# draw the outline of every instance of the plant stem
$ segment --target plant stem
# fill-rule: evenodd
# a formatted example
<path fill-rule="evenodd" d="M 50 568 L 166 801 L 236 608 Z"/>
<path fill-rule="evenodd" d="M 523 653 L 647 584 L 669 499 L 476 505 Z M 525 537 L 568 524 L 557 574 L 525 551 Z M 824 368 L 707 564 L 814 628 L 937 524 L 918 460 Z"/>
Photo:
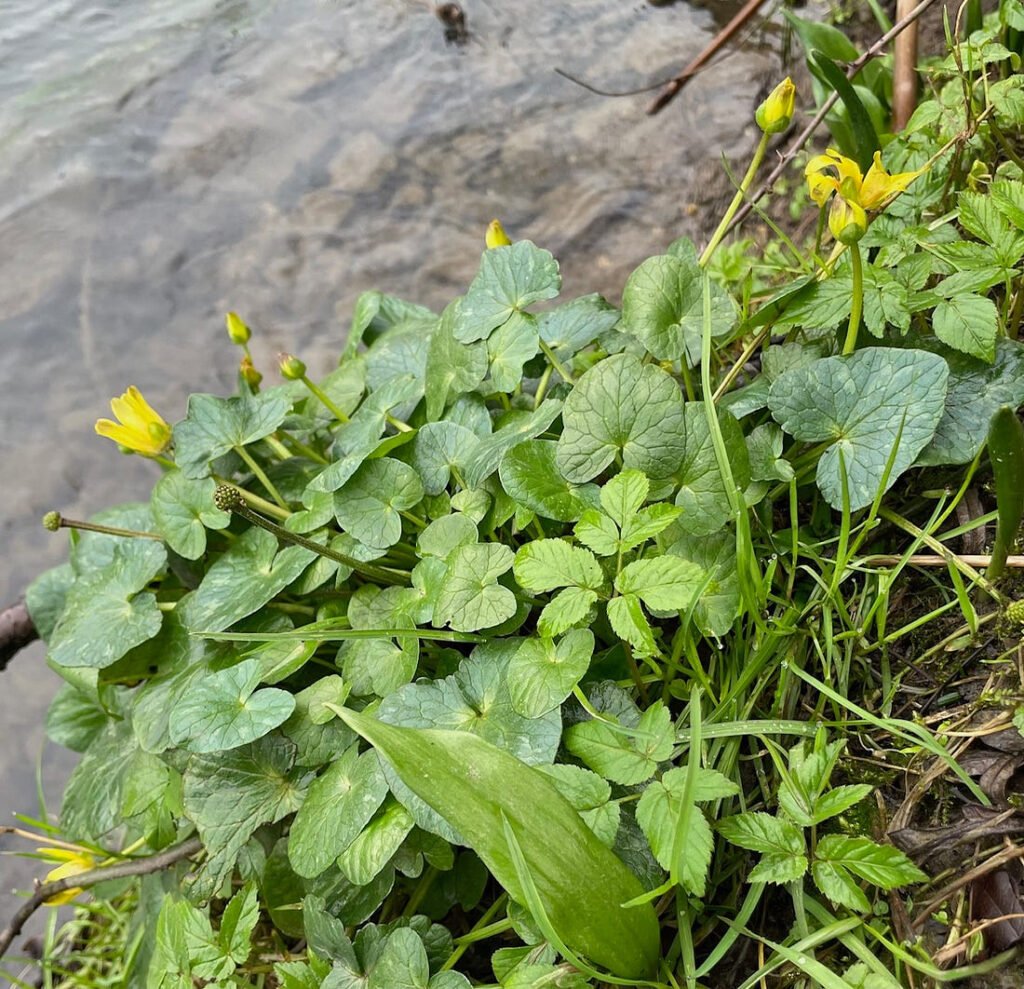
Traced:
<path fill-rule="evenodd" d="M 850 253 L 852 268 L 852 290 L 850 319 L 842 353 L 844 357 L 853 354 L 856 348 L 857 340 L 863 305 L 863 271 L 861 254 L 859 244 L 855 242 L 850 247 Z"/>
<path fill-rule="evenodd" d="M 300 379 L 307 388 L 335 417 L 340 422 L 344 424 L 349 422 L 349 418 L 344 411 L 340 409 L 326 393 L 325 391 L 311 381 L 307 375 L 303 374 Z"/>
<path fill-rule="evenodd" d="M 58 516 L 58 523 L 57 528 L 66 528 L 82 530 L 123 537 L 134 538 L 146 538 L 164 542 L 163 536 L 157 533 L 145 531 L 127 529 L 65 518 L 57 513 L 52 513 Z"/>
<path fill-rule="evenodd" d="M 272 497 L 281 510 L 288 511 L 288 506 L 266 474 L 256 461 L 248 452 L 243 445 L 235 445 L 234 449 Z"/>
<path fill-rule="evenodd" d="M 559 360 L 549 345 L 544 340 L 539 339 L 539 346 L 548 361 L 567 384 L 572 385 L 575 383 L 573 378 L 568 372 Z"/>
<path fill-rule="evenodd" d="M 707 265 L 726 233 L 733 219 L 743 202 L 757 172 L 763 160 L 767 149 L 769 137 L 766 133 L 762 135 L 749 166 L 732 201 L 704 251 L 699 258 L 698 264 L 703 268 Z"/>
<path fill-rule="evenodd" d="M 217 475 L 212 475 L 216 483 L 229 486 L 236 490 L 245 502 L 252 507 L 283 521 L 289 518 L 292 513 L 265 499 L 243 488 L 239 487 L 228 480 Z"/>

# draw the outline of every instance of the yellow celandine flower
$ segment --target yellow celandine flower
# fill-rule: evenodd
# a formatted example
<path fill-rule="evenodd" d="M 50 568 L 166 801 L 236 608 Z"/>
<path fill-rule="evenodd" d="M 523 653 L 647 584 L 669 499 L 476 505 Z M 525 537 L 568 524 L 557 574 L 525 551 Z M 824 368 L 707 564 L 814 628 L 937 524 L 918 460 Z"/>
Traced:
<path fill-rule="evenodd" d="M 93 870 L 97 864 L 95 858 L 86 851 L 52 847 L 36 849 L 45 859 L 61 863 L 46 875 L 45 882 L 49 882 L 81 874 Z M 58 906 L 70 902 L 83 892 L 82 887 L 72 887 L 44 901 L 47 906 Z"/>
<path fill-rule="evenodd" d="M 485 238 L 486 248 L 491 249 L 503 246 L 508 246 L 512 243 L 510 239 L 507 235 L 501 223 L 498 219 L 493 219 L 488 226 L 486 231 Z"/>
<path fill-rule="evenodd" d="M 830 232 L 837 241 L 848 246 L 860 240 L 867 231 L 867 216 L 865 210 L 857 204 L 848 201 L 840 195 L 835 197 L 830 208 L 828 220 Z"/>
<path fill-rule="evenodd" d="M 118 422 L 100 418 L 95 425 L 96 433 L 112 440 L 123 447 L 147 456 L 157 456 L 165 450 L 170 442 L 172 434 L 171 429 L 161 416 L 150 406 L 136 387 L 131 386 L 122 396 L 111 400 L 111 409 Z"/>
<path fill-rule="evenodd" d="M 772 135 L 785 131 L 791 122 L 795 107 L 796 88 L 791 78 L 787 76 L 769 95 L 758 108 L 755 114 L 755 118 L 758 125 L 765 134 Z"/>
<path fill-rule="evenodd" d="M 881 209 L 909 186 L 911 182 L 921 174 L 923 170 L 889 174 L 882 164 L 880 152 L 875 152 L 873 162 L 867 174 L 863 175 L 857 163 L 830 148 L 822 155 L 815 156 L 806 166 L 805 172 L 811 197 L 819 206 L 823 206 L 833 193 L 838 193 L 847 203 L 868 211 L 876 211 Z"/>

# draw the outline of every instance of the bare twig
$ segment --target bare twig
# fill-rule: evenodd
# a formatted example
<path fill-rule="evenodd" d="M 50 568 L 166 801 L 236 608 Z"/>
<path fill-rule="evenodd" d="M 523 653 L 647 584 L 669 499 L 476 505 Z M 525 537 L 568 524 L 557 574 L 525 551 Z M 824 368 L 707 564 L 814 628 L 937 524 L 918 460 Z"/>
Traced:
<path fill-rule="evenodd" d="M 716 36 L 702 52 L 677 75 L 666 84 L 664 89 L 647 108 L 647 114 L 654 115 L 662 109 L 683 89 L 686 84 L 743 26 L 757 11 L 766 0 L 749 0 Z"/>
<path fill-rule="evenodd" d="M 944 556 L 922 554 L 910 556 L 906 562 L 910 565 L 922 567 L 946 567 L 950 561 Z M 992 558 L 990 555 L 962 554 L 954 554 L 957 560 L 971 567 L 982 568 L 989 566 Z M 865 558 L 860 562 L 881 565 L 892 566 L 902 563 L 904 558 L 898 555 L 877 554 Z M 1024 568 L 1024 554 L 1007 557 L 1006 566 L 1014 568 Z"/>
<path fill-rule="evenodd" d="M 4 670 L 15 654 L 39 637 L 23 598 L 14 603 L 0 612 L 0 671 Z"/>
<path fill-rule="evenodd" d="M 1024 847 L 1007 842 L 1005 847 L 981 864 L 959 876 L 933 896 L 919 911 L 912 923 L 914 928 L 919 928 L 925 924 L 933 911 L 939 907 L 948 898 L 974 881 L 998 869 L 1016 859 L 1024 858 Z"/>
<path fill-rule="evenodd" d="M 40 885 L 36 889 L 32 896 L 16 913 L 8 925 L 0 933 L 0 958 L 4 955 L 33 913 L 49 899 L 70 889 L 89 887 L 102 882 L 158 872 L 201 851 L 203 846 L 199 838 L 193 838 L 152 856 L 120 862 Z"/>
<path fill-rule="evenodd" d="M 834 91 L 826 100 L 808 124 L 793 141 L 759 188 L 749 196 L 730 224 L 729 231 L 734 230 L 749 214 L 754 204 L 766 195 L 816 130 L 839 98 Z M 847 67 L 847 77 L 852 78 L 871 59 L 880 54 L 890 41 L 916 21 L 937 0 L 923 0 L 904 17 L 896 22 L 891 30 L 887 32 L 858 58 Z"/>

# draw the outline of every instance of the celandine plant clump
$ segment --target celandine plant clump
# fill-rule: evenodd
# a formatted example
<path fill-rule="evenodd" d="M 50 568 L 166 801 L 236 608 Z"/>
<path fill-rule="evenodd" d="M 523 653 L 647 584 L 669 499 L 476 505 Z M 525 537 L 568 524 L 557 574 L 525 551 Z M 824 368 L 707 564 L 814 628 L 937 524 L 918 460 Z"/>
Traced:
<path fill-rule="evenodd" d="M 984 460 L 990 419 L 1024 401 L 1020 260 L 1024 252 L 1024 183 L 1017 161 L 993 154 L 999 139 L 1020 140 L 1021 92 L 973 75 L 966 109 L 941 90 L 883 156 L 828 153 L 807 164 L 808 196 L 821 209 L 818 242 L 807 255 L 788 243 L 787 278 L 754 267 L 729 282 L 717 250 L 773 135 L 788 126 L 796 95 L 787 79 L 757 113 L 765 137 L 722 225 L 701 257 L 685 239 L 643 262 L 626 282 L 620 311 L 595 294 L 559 303 L 559 267 L 547 250 L 490 226 L 478 276 L 441 314 L 372 291 L 361 296 L 338 368 L 316 382 L 298 357 L 281 355 L 284 384 L 264 388 L 246 349 L 235 397 L 194 394 L 174 430 L 131 388 L 96 430 L 161 466 L 150 502 L 110 508 L 84 524 L 50 515 L 50 527 L 71 529 L 70 561 L 38 579 L 27 598 L 53 667 L 67 680 L 49 712 L 49 735 L 83 756 L 64 793 L 55 877 L 83 887 L 123 870 L 95 894 L 131 898 L 124 984 L 152 989 L 250 985 L 291 989 L 753 985 L 772 974 L 828 987 L 919 985 L 941 975 L 923 943 L 885 918 L 889 903 L 928 920 L 942 905 L 923 870 L 890 842 L 861 759 L 885 747 L 892 764 L 952 780 L 970 800 L 989 801 L 930 730 L 893 712 L 902 674 L 891 653 L 912 628 L 889 625 L 889 593 L 923 552 L 949 568 L 930 619 L 962 612 L 966 638 L 999 615 L 1005 593 L 945 546 L 949 520 Z M 979 161 L 997 162 L 969 189 L 955 185 Z M 247 349 L 251 330 L 229 313 L 230 340 Z"/>

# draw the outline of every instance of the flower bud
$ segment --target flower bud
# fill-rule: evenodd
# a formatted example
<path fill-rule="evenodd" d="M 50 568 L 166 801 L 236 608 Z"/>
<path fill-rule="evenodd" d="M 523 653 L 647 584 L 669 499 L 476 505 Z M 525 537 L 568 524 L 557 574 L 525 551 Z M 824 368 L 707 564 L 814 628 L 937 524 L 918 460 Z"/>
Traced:
<path fill-rule="evenodd" d="M 867 229 L 867 218 L 864 209 L 857 204 L 848 202 L 839 195 L 833 199 L 829 214 L 829 228 L 834 238 L 839 242 L 848 246 L 857 243 L 863 236 Z"/>
<path fill-rule="evenodd" d="M 501 223 L 498 219 L 493 219 L 488 226 L 485 237 L 485 242 L 488 249 L 504 246 L 508 246 L 512 243 L 505 231 Z"/>
<path fill-rule="evenodd" d="M 1008 605 L 1005 612 L 1007 619 L 1016 624 L 1024 625 L 1024 598 L 1013 602 Z"/>
<path fill-rule="evenodd" d="M 251 359 L 247 356 L 241 360 L 239 367 L 239 375 L 245 383 L 253 392 L 257 391 L 262 380 L 263 376 L 255 367 Z"/>
<path fill-rule="evenodd" d="M 280 371 L 283 377 L 289 380 L 299 380 L 305 377 L 307 369 L 305 364 L 299 359 L 291 354 L 282 353 L 278 355 Z"/>
<path fill-rule="evenodd" d="M 56 511 L 50 511 L 43 516 L 42 521 L 43 527 L 52 532 L 58 531 L 61 527 L 62 521 L 62 517 L 60 513 Z"/>
<path fill-rule="evenodd" d="M 228 312 L 225 317 L 225 321 L 227 332 L 232 343 L 241 346 L 247 344 L 251 336 L 251 331 L 247 324 L 234 312 Z"/>
<path fill-rule="evenodd" d="M 789 127 L 794 111 L 796 90 L 791 78 L 787 77 L 778 84 L 756 111 L 755 118 L 758 125 L 765 134 L 770 135 L 781 133 Z"/>

